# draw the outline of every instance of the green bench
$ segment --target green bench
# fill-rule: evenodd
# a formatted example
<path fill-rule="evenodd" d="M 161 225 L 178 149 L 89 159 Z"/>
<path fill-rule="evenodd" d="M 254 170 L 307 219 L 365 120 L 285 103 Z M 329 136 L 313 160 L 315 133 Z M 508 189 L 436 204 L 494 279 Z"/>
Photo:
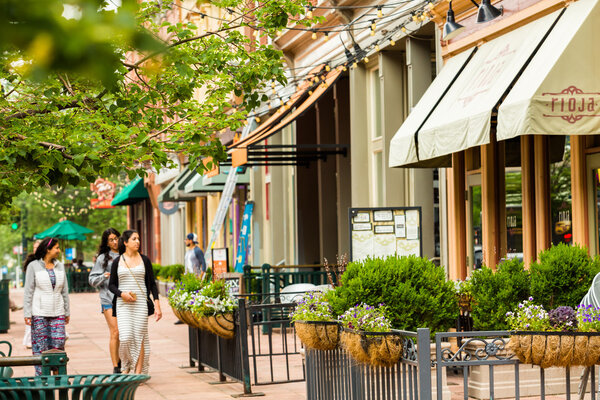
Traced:
<path fill-rule="evenodd" d="M 9 378 L 0 378 L 0 400 L 48 400 L 52 399 L 67 400 L 71 399 L 100 400 L 116 399 L 123 400 L 134 399 L 135 392 L 139 385 L 147 381 L 151 376 L 145 375 L 110 374 L 110 375 L 92 374 L 88 375 L 64 375 Z"/>

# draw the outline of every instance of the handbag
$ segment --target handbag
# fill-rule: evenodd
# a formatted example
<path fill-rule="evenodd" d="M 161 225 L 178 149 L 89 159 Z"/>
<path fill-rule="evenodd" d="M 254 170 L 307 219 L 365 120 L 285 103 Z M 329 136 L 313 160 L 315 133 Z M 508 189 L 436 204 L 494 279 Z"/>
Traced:
<path fill-rule="evenodd" d="M 150 299 L 148 294 L 146 298 L 147 305 L 148 311 L 148 316 L 153 315 L 155 310 L 155 308 L 154 304 Z M 129 272 L 136 282 L 137 286 L 143 294 L 143 290 L 140 285 L 137 279 L 133 274 L 131 271 L 131 269 L 127 263 L 124 256 L 121 256 Z M 137 300 L 136 296 L 134 299 Z"/>

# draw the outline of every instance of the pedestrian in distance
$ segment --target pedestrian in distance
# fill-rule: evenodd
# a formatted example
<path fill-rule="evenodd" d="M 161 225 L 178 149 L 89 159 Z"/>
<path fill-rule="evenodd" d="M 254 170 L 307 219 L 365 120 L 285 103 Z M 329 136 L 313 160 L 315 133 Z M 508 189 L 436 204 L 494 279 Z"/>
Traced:
<path fill-rule="evenodd" d="M 185 254 L 184 264 L 186 273 L 192 273 L 197 275 L 203 280 L 207 270 L 204 254 L 202 250 L 198 246 L 198 236 L 194 233 L 190 233 L 186 236 L 185 243 L 187 250 Z"/>
<path fill-rule="evenodd" d="M 69 323 L 70 317 L 68 286 L 64 265 L 57 260 L 61 251 L 57 238 L 46 238 L 39 245 L 35 252 L 35 260 L 28 264 L 25 281 L 24 304 L 24 317 L 26 325 L 31 325 L 32 345 L 32 355 L 39 355 L 46 350 L 55 349 L 64 350 L 65 340 L 65 325 Z M 36 375 L 41 375 L 41 366 L 35 366 Z"/>
<path fill-rule="evenodd" d="M 35 253 L 38 247 L 42 240 L 36 240 L 33 244 L 33 252 L 27 255 L 23 264 L 23 275 L 25 278 L 26 274 L 27 268 L 30 263 L 35 260 Z M 31 331 L 31 326 L 26 324 L 23 340 L 23 345 L 27 348 L 32 348 Z M 25 282 L 24 285 L 25 287 Z"/>
<path fill-rule="evenodd" d="M 103 313 L 109 328 L 110 339 L 109 345 L 110 354 L 113 366 L 113 373 L 120 373 L 119 344 L 119 335 L 116 317 L 112 313 L 114 294 L 108 289 L 110 274 L 112 263 L 119 255 L 118 250 L 120 233 L 116 230 L 112 228 L 108 228 L 103 232 L 94 266 L 89 276 L 89 284 L 98 289 L 101 305 L 101 313 Z"/>
<path fill-rule="evenodd" d="M 162 316 L 157 287 L 150 259 L 139 253 L 140 245 L 140 235 L 134 230 L 125 230 L 119 240 L 119 250 L 120 256 L 113 261 L 109 280 L 109 290 L 115 295 L 113 301 L 113 314 L 117 319 L 119 334 L 119 356 L 122 363 L 122 373 L 148 374 L 150 349 L 148 334 L 148 316 L 155 314 L 156 321 L 160 320 Z M 151 293 L 154 300 L 149 299 Z"/>

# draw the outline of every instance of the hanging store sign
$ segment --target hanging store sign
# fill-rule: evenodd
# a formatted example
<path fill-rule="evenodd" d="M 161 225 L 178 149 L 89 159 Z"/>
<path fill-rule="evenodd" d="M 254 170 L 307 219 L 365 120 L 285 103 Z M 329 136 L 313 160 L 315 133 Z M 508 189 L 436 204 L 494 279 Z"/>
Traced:
<path fill-rule="evenodd" d="M 102 178 L 98 178 L 94 183 L 90 185 L 90 189 L 96 194 L 97 198 L 92 198 L 90 201 L 92 208 L 99 209 L 103 209 L 114 208 L 111 203 L 115 196 L 116 188 L 116 184 L 108 180 Z"/>
<path fill-rule="evenodd" d="M 219 277 L 220 275 L 228 272 L 228 266 L 229 262 L 228 255 L 228 248 L 215 248 L 211 250 L 212 254 L 213 277 Z"/>
<path fill-rule="evenodd" d="M 408 256 L 413 255 L 422 256 L 421 227 L 421 207 L 395 207 L 391 208 L 349 208 L 350 241 L 350 261 L 364 261 L 367 257 L 376 258 L 384 258 L 388 256 Z"/>

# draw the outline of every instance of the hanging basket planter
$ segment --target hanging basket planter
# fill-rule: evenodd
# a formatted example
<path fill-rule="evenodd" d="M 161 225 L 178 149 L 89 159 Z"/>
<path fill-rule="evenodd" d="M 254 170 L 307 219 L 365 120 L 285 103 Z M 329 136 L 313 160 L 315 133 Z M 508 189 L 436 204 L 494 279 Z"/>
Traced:
<path fill-rule="evenodd" d="M 295 321 L 294 324 L 295 330 L 302 343 L 308 348 L 319 350 L 332 350 L 337 348 L 340 338 L 339 324 L 335 321 Z"/>
<path fill-rule="evenodd" d="M 180 311 L 182 317 L 184 318 L 183 321 L 184 322 L 190 326 L 200 329 L 202 329 L 202 328 L 198 322 L 198 321 L 193 312 L 188 310 L 184 310 Z"/>
<path fill-rule="evenodd" d="M 203 322 L 206 326 L 207 329 L 219 336 L 226 339 L 231 339 L 234 337 L 235 321 L 234 313 L 222 313 L 214 315 L 211 316 L 203 317 Z"/>
<path fill-rule="evenodd" d="M 356 331 L 345 328 L 342 329 L 341 340 L 342 344 L 346 350 L 356 361 L 375 366 L 390 367 L 396 364 L 400 359 L 402 355 L 402 338 L 397 332 L 372 332 Z"/>
<path fill-rule="evenodd" d="M 600 332 L 539 332 L 517 331 L 511 333 L 510 348 L 522 363 L 537 365 L 543 368 L 556 367 L 583 366 L 588 367 L 600 363 Z"/>
<path fill-rule="evenodd" d="M 173 312 L 177 319 L 178 319 L 183 322 L 183 319 L 178 309 L 172 306 L 171 307 L 171 308 Z"/>

